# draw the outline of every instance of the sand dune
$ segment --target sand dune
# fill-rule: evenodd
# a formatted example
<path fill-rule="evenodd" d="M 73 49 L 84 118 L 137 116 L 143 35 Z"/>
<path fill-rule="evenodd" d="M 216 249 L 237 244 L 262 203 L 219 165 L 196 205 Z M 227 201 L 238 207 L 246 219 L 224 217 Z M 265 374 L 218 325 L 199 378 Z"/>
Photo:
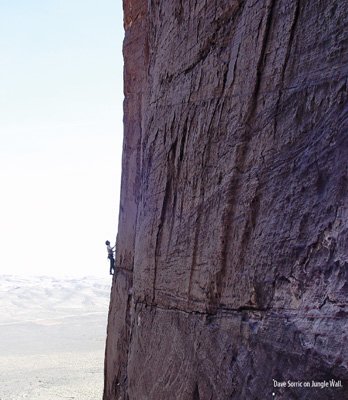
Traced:
<path fill-rule="evenodd" d="M 111 279 L 85 277 L 80 279 L 74 278 L 61 279 L 50 277 L 21 277 L 1 275 L 0 283 L 0 400 L 35 399 L 55 400 L 59 399 L 94 400 L 102 398 L 104 349 Z"/>

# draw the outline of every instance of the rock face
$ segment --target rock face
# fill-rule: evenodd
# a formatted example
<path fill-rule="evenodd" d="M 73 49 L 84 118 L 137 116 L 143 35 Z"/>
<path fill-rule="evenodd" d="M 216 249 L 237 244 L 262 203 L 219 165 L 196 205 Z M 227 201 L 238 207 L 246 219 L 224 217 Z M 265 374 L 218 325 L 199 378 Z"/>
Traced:
<path fill-rule="evenodd" d="M 117 248 L 118 273 L 112 288 L 106 349 L 104 400 L 128 400 L 321 399 L 342 399 L 348 396 L 347 272 L 348 268 L 348 91 L 348 17 L 346 1 L 250 0 L 192 1 L 124 0 L 125 22 L 125 81 L 123 170 Z M 341 380 L 342 388 L 288 387 L 288 381 L 316 381 Z M 275 388 L 273 379 L 287 382 L 287 387 Z"/>

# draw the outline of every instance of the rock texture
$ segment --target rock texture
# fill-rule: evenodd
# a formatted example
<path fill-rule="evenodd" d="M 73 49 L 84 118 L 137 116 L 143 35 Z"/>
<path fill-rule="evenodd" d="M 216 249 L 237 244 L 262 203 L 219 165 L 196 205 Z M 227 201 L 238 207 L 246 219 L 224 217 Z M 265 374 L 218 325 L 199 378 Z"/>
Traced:
<path fill-rule="evenodd" d="M 124 0 L 125 22 L 125 81 L 123 169 L 117 250 L 118 273 L 112 288 L 106 349 L 104 400 L 128 400 L 321 399 L 348 399 L 347 269 L 348 265 L 348 91 L 348 22 L 347 3 L 343 0 L 224 0 L 218 1 L 198 0 Z M 342 388 L 274 388 L 272 379 L 298 381 L 342 380 Z"/>

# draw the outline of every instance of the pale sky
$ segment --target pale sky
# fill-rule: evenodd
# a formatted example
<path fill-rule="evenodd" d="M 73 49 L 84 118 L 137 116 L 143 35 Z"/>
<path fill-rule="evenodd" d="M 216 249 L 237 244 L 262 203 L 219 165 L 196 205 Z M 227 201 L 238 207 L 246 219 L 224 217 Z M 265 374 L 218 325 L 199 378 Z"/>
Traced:
<path fill-rule="evenodd" d="M 122 122 L 123 76 L 122 43 L 123 37 L 122 0 L 13 0 L 0 2 L 0 266 L 0 274 L 89 275 L 107 275 L 109 266 L 104 242 L 107 238 L 113 244 L 117 231 L 123 126 Z"/>

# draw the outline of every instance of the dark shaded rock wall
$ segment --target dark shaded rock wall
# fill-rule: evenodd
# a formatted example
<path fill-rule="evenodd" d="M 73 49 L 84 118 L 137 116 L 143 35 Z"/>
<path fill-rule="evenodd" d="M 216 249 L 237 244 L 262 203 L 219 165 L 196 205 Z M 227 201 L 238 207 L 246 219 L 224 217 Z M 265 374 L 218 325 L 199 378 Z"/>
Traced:
<path fill-rule="evenodd" d="M 246 0 L 235 1 L 125 0 L 125 79 L 123 176 L 117 245 L 118 276 L 113 282 L 106 347 L 104 400 L 166 400 L 271 399 L 273 390 L 273 379 L 311 381 L 334 379 L 342 381 L 342 389 L 276 389 L 277 399 L 344 399 L 348 394 L 347 272 L 348 262 L 348 105 L 347 100 L 348 54 L 348 14 L 346 1 Z"/>

